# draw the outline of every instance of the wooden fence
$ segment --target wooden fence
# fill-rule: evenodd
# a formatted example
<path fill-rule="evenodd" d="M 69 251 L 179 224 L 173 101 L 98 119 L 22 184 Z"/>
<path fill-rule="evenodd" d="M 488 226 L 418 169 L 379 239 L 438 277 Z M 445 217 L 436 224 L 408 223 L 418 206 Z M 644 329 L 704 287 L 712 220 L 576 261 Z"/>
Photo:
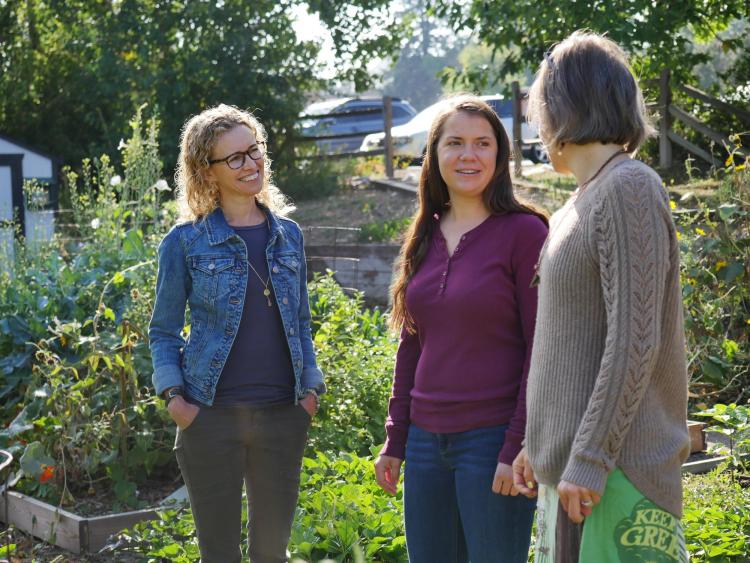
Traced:
<path fill-rule="evenodd" d="M 725 116 L 733 115 L 746 124 L 750 124 L 750 112 L 720 100 L 694 87 L 683 84 L 675 84 L 671 81 L 669 69 L 663 69 L 659 80 L 644 81 L 646 86 L 658 86 L 658 103 L 647 104 L 649 108 L 659 110 L 659 162 L 661 168 L 666 169 L 673 165 L 672 148 L 673 143 L 704 160 L 716 168 L 723 167 L 723 162 L 713 154 L 682 136 L 674 130 L 673 124 L 677 121 L 687 128 L 698 132 L 710 141 L 719 145 L 729 153 L 734 153 L 746 158 L 750 153 L 736 144 L 727 134 L 717 131 L 688 112 L 673 103 L 673 95 L 675 91 L 690 98 L 707 104 Z"/>

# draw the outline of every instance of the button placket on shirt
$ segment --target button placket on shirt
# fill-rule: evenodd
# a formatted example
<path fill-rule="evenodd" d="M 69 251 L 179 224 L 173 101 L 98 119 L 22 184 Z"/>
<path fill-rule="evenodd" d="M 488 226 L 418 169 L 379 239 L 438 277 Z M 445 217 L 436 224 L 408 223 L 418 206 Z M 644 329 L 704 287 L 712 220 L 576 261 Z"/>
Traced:
<path fill-rule="evenodd" d="M 451 267 L 452 259 L 458 255 L 462 249 L 462 245 L 468 236 L 462 235 L 452 255 L 448 255 L 445 261 L 445 267 L 442 273 L 441 278 L 442 278 L 439 286 L 438 295 L 444 295 L 447 284 L 448 275 Z M 441 241 L 444 250 L 446 254 L 448 254 L 447 247 L 447 243 L 444 238 Z"/>

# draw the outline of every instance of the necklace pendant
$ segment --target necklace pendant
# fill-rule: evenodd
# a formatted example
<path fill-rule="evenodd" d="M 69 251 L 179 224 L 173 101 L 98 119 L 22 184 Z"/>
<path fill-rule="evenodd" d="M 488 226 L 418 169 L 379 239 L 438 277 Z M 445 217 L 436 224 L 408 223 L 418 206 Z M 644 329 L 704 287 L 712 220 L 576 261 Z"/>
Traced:
<path fill-rule="evenodd" d="M 264 295 L 267 299 L 267 303 L 270 308 L 272 305 L 270 298 L 270 290 L 267 288 L 265 288 L 263 292 Z"/>

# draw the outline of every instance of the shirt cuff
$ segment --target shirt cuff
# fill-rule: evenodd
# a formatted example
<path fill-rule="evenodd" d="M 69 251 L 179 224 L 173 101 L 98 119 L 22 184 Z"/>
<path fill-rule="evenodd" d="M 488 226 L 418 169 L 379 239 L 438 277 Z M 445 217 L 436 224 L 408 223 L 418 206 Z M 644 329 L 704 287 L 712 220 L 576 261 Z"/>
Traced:
<path fill-rule="evenodd" d="M 184 387 L 183 375 L 180 367 L 173 365 L 164 365 L 166 366 L 155 367 L 152 380 L 155 390 L 157 396 L 160 396 L 167 388 L 174 387 Z"/>
<path fill-rule="evenodd" d="M 609 472 L 611 472 L 602 464 L 573 455 L 569 461 L 561 477 L 561 481 L 564 480 L 579 486 L 587 488 L 601 495 L 603 494 Z"/>
<path fill-rule="evenodd" d="M 383 448 L 379 454 L 404 460 L 405 459 L 406 439 L 406 435 L 402 436 L 396 436 L 394 431 L 393 433 L 388 435 Z M 399 431 L 398 434 L 402 434 Z"/>
<path fill-rule="evenodd" d="M 523 437 L 514 435 L 506 432 L 505 436 L 505 440 L 498 456 L 498 462 L 508 464 L 506 465 L 511 465 L 522 448 L 524 439 Z"/>

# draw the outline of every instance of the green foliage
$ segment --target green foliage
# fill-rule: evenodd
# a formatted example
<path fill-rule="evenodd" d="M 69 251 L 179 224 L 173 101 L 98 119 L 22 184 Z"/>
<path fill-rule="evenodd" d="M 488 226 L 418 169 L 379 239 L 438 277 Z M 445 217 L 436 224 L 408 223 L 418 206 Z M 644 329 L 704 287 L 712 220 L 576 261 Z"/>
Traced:
<path fill-rule="evenodd" d="M 733 481 L 725 474 L 714 472 L 706 475 L 689 475 L 684 478 L 684 515 L 682 521 L 691 562 L 740 563 L 750 561 L 750 490 Z"/>
<path fill-rule="evenodd" d="M 750 352 L 749 348 L 750 299 L 750 169 L 729 169 L 719 193 L 723 202 L 713 209 L 698 201 L 693 209 L 676 211 L 675 215 L 682 254 L 682 284 L 686 332 L 690 364 L 691 385 L 698 398 L 704 401 L 743 402 L 750 392 Z"/>
<path fill-rule="evenodd" d="M 276 176 L 275 180 L 280 189 L 294 201 L 300 201 L 323 198 L 333 194 L 343 186 L 342 181 L 346 176 L 341 169 L 349 164 L 345 161 L 334 161 L 318 158 L 313 158 L 309 160 L 300 160 L 293 166 L 283 168 Z M 314 146 L 310 146 L 309 150 L 314 150 Z"/>
<path fill-rule="evenodd" d="M 23 181 L 23 189 L 25 208 L 29 211 L 37 211 L 45 209 L 49 203 L 48 185 L 38 181 L 37 179 L 28 179 Z"/>
<path fill-rule="evenodd" d="M 163 132 L 160 140 L 169 167 L 176 161 L 179 132 L 184 120 L 206 107 L 222 102 L 262 111 L 260 117 L 271 133 L 271 151 L 278 159 L 308 92 L 317 90 L 325 84 L 317 78 L 319 66 L 315 61 L 321 45 L 297 39 L 292 17 L 307 6 L 331 32 L 339 79 L 353 81 L 361 90 L 373 79 L 365 66 L 370 60 L 388 55 L 400 40 L 400 25 L 383 10 L 386 0 L 342 0 L 319 2 L 290 1 L 280 4 L 274 0 L 207 2 L 186 2 L 178 0 L 139 0 L 104 2 L 88 0 L 57 2 L 31 1 L 0 3 L 0 129 L 7 134 L 61 157 L 66 164 L 78 163 L 87 155 L 104 153 L 125 135 L 128 118 L 142 100 L 162 100 L 158 108 L 163 119 Z"/>
<path fill-rule="evenodd" d="M 719 403 L 708 409 L 695 413 L 694 416 L 708 418 L 717 425 L 711 426 L 705 431 L 717 432 L 729 437 L 730 442 L 729 446 L 719 445 L 715 447 L 714 453 L 727 456 L 733 467 L 741 469 L 744 473 L 748 474 L 748 466 L 745 458 L 750 454 L 750 407 L 736 404 L 725 405 Z"/>
<path fill-rule="evenodd" d="M 292 561 L 314 562 L 330 559 L 343 563 L 395 563 L 407 560 L 403 523 L 401 495 L 393 497 L 383 492 L 374 481 L 371 457 L 360 457 L 350 454 L 331 456 L 318 453 L 303 460 L 299 501 L 290 543 Z M 197 561 L 199 556 L 195 539 L 194 522 L 190 510 L 178 509 L 162 512 L 158 520 L 137 524 L 133 529 L 120 534 L 116 542 L 105 550 L 105 554 L 133 553 L 157 560 L 161 558 L 180 562 Z M 246 539 L 246 512 L 243 512 L 243 552 Z"/>
<path fill-rule="evenodd" d="M 367 224 L 362 227 L 359 236 L 361 242 L 398 242 L 412 220 L 411 216 L 405 218 L 388 220 L 380 222 Z"/>
<path fill-rule="evenodd" d="M 681 3 L 678 10 L 672 4 L 642 0 L 617 0 L 606 4 L 593 0 L 566 0 L 545 4 L 542 10 L 535 0 L 471 0 L 459 3 L 448 0 L 433 0 L 435 13 L 445 18 L 457 29 L 473 30 L 479 40 L 501 54 L 495 61 L 495 66 L 486 73 L 477 73 L 474 77 L 477 89 L 511 74 L 537 67 L 547 49 L 576 30 L 584 28 L 605 33 L 635 55 L 636 74 L 645 78 L 656 77 L 662 68 L 670 68 L 678 78 L 683 79 L 690 75 L 695 64 L 706 59 L 706 55 L 692 52 L 688 47 L 689 39 L 684 30 L 689 27 L 698 38 L 711 36 L 725 28 L 731 19 L 745 16 L 746 6 L 742 0 L 690 0 Z"/>
<path fill-rule="evenodd" d="M 352 452 L 362 456 L 369 453 L 370 446 L 384 442 L 384 423 L 391 384 L 396 347 L 396 340 L 387 327 L 387 318 L 379 309 L 364 309 L 361 295 L 348 296 L 330 275 L 316 278 L 310 286 L 310 300 L 317 359 L 324 374 L 329 391 L 321 397 L 321 408 L 314 420 L 307 452 Z"/>
<path fill-rule="evenodd" d="M 301 557 L 306 561 L 318 561 L 324 558 L 332 558 L 344 562 L 361 560 L 371 562 L 397 562 L 406 560 L 405 540 L 403 526 L 401 495 L 393 497 L 383 492 L 374 480 L 372 458 L 346 454 L 333 457 L 319 453 L 314 457 L 304 458 L 299 504 L 291 539 L 293 556 Z"/>
<path fill-rule="evenodd" d="M 151 297 L 156 272 L 155 247 L 171 219 L 159 210 L 160 185 L 156 124 L 152 121 L 143 135 L 140 111 L 132 122 L 133 138 L 122 144 L 126 165 L 124 180 L 117 176 L 107 156 L 83 164 L 80 184 L 75 174 L 68 173 L 67 195 L 73 207 L 74 226 L 65 233 L 76 238 L 60 237 L 32 250 L 20 244 L 10 273 L 0 277 L 0 395 L 3 399 L 0 415 L 11 423 L 0 432 L 0 447 L 8 448 L 27 463 L 21 465 L 25 477 L 16 486 L 22 490 L 64 505 L 93 492 L 95 483 L 103 480 L 110 484 L 119 505 L 137 506 L 136 484 L 160 469 L 174 470 L 174 461 L 167 445 L 173 440 L 173 427 L 150 392 L 151 365 L 146 333 L 152 307 Z"/>

